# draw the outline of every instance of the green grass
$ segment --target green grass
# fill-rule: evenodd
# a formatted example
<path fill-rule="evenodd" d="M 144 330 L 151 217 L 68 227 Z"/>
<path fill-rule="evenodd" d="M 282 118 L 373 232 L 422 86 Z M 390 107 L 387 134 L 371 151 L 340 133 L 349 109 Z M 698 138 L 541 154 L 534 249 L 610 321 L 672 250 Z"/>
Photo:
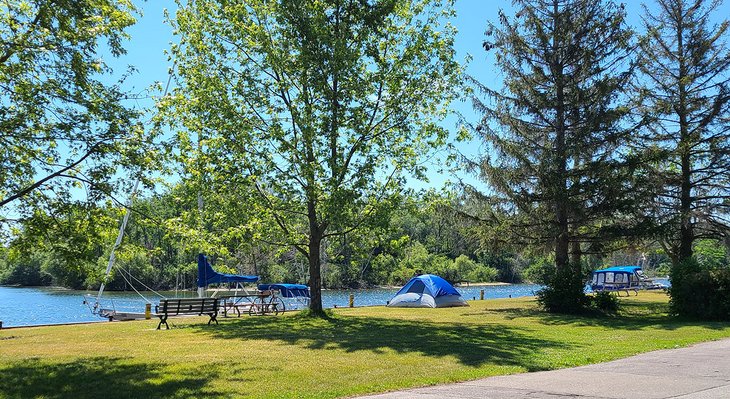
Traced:
<path fill-rule="evenodd" d="M 657 349 L 668 348 L 730 336 L 730 324 L 681 321 L 666 315 L 666 294 L 642 292 L 638 297 L 624 298 L 622 314 L 612 317 L 573 317 L 550 315 L 537 311 L 532 298 L 474 301 L 469 308 L 431 309 L 410 309 L 370 308 L 338 309 L 331 320 L 305 319 L 292 314 L 281 317 L 249 317 L 222 319 L 220 325 L 206 325 L 207 318 L 179 318 L 172 321 L 170 330 L 155 331 L 157 321 L 150 321 L 0 330 L 0 397 L 92 398 L 143 397 L 184 397 L 329 398 L 369 393 L 504 374 L 569 367 L 605 361 Z"/>

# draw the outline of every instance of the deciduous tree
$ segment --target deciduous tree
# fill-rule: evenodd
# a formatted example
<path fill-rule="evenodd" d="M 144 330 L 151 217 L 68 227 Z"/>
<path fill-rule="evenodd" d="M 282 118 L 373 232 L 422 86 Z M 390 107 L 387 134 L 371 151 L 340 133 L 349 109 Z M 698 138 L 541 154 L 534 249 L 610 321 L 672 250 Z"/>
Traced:
<path fill-rule="evenodd" d="M 127 96 L 118 83 L 108 83 L 112 71 L 104 61 L 102 53 L 117 57 L 125 53 L 122 44 L 126 36 L 123 30 L 135 22 L 133 5 L 127 1 L 95 0 L 74 0 L 36 1 L 10 0 L 0 5 L 0 207 L 7 215 L 0 218 L 0 223 L 12 218 L 30 215 L 36 208 L 52 209 L 48 202 L 71 201 L 71 186 L 83 184 L 92 201 L 112 192 L 112 179 L 120 167 L 142 164 L 147 154 L 140 150 L 143 130 L 136 125 L 138 113 L 123 104 Z"/>
<path fill-rule="evenodd" d="M 181 120 L 181 141 L 192 140 L 203 145 L 206 153 L 199 168 L 207 168 L 207 177 L 250 186 L 259 197 L 250 204 L 260 217 L 275 221 L 284 236 L 283 244 L 292 245 L 308 260 L 313 314 L 321 314 L 321 244 L 328 237 L 349 233 L 365 223 L 391 195 L 399 190 L 407 173 L 424 176 L 420 156 L 443 143 L 448 133 L 436 123 L 445 115 L 444 107 L 455 95 L 460 67 L 454 60 L 453 40 L 455 31 L 447 22 L 453 15 L 452 1 L 426 0 L 382 0 L 376 1 L 330 0 L 319 1 L 299 0 L 228 2 L 203 0 L 180 3 L 174 24 L 181 41 L 171 50 L 177 64 L 178 88 L 161 103 L 172 118 Z"/>

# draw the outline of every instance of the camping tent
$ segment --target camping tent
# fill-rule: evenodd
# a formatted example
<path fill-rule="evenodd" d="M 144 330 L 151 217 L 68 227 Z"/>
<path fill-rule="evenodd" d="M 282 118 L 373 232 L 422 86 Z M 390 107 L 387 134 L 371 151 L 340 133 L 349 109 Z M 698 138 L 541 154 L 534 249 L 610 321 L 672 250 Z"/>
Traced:
<path fill-rule="evenodd" d="M 389 302 L 387 306 L 392 307 L 429 307 L 433 308 L 444 307 L 469 306 L 456 289 L 444 279 L 438 276 L 429 274 L 415 276 L 403 286 Z"/>

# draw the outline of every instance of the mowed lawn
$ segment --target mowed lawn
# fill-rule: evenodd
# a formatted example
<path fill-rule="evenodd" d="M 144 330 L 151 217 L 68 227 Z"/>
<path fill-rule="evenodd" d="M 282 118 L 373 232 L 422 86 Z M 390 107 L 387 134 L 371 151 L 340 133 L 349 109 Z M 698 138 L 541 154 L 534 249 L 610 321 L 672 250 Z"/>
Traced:
<path fill-rule="evenodd" d="M 276 317 L 248 317 L 221 319 L 220 325 L 206 325 L 207 317 L 172 319 L 170 330 L 155 330 L 157 320 L 145 321 L 0 330 L 0 397 L 91 398 L 184 397 L 331 398 L 473 379 L 486 376 L 569 367 L 610 360 L 657 349 L 669 348 L 730 336 L 730 323 L 710 323 L 683 321 L 666 316 L 666 294 L 642 292 L 636 297 L 624 298 L 622 314 L 612 317 L 573 317 L 550 315 L 538 312 L 533 298 L 473 301 L 468 308 L 430 309 L 395 309 L 380 307 L 336 310 L 331 320 L 311 320 L 292 314 Z"/>

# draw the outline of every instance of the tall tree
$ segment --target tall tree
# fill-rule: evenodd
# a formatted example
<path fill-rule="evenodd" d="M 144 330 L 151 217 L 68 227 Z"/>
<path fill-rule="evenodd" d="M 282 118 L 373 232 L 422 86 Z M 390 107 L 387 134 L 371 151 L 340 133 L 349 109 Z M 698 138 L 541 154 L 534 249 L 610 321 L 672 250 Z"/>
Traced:
<path fill-rule="evenodd" d="M 578 274 L 582 243 L 594 243 L 602 238 L 605 227 L 616 222 L 623 208 L 627 208 L 626 193 L 630 188 L 631 170 L 624 167 L 628 159 L 621 149 L 629 132 L 620 125 L 628 110 L 622 92 L 630 76 L 630 32 L 624 25 L 625 10 L 612 2 L 585 0 L 517 0 L 517 14 L 512 19 L 500 12 L 500 25 L 489 24 L 485 50 L 495 52 L 497 64 L 504 76 L 503 89 L 495 90 L 472 80 L 478 91 L 484 94 L 492 101 L 483 101 L 476 95 L 473 101 L 475 109 L 484 116 L 473 128 L 490 146 L 490 152 L 482 162 L 474 165 L 495 191 L 493 198 L 498 209 L 492 216 L 507 215 L 508 230 L 520 241 L 552 247 L 557 270 L 566 271 L 572 262 Z"/>
<path fill-rule="evenodd" d="M 123 105 L 127 94 L 122 91 L 118 83 L 108 84 L 112 70 L 105 64 L 103 54 L 119 56 L 125 53 L 121 43 L 127 37 L 123 30 L 135 22 L 133 14 L 136 10 L 130 2 L 106 0 L 79 0 L 30 1 L 12 0 L 3 3 L 0 21 L 0 163 L 0 205 L 6 216 L 0 218 L 0 224 L 13 218 L 27 216 L 39 207 L 52 208 L 48 203 L 69 201 L 71 185 L 85 185 L 91 199 L 97 199 L 99 194 L 112 192 L 111 181 L 118 168 L 139 163 L 146 158 L 143 151 L 139 151 L 142 141 L 142 129 L 136 125 L 137 112 Z"/>
<path fill-rule="evenodd" d="M 230 2 L 202 0 L 181 3 L 174 23 L 181 40 L 171 51 L 177 63 L 178 89 L 160 105 L 181 122 L 181 142 L 193 140 L 205 146 L 206 178 L 251 186 L 259 196 L 251 205 L 259 217 L 274 220 L 285 238 L 281 242 L 293 246 L 308 260 L 312 313 L 321 314 L 321 244 L 326 238 L 351 232 L 367 221 L 401 187 L 408 172 L 422 178 L 424 170 L 418 162 L 420 156 L 443 143 L 448 133 L 436 123 L 445 114 L 444 107 L 455 95 L 460 67 L 454 60 L 453 39 L 455 31 L 447 22 L 453 15 L 452 0 L 380 0 L 376 1 L 330 0 L 319 1 L 297 0 Z"/>
<path fill-rule="evenodd" d="M 658 12 L 653 14 L 647 7 L 644 23 L 648 33 L 641 45 L 641 70 L 643 74 L 641 93 L 643 111 L 652 117 L 653 122 L 648 127 L 648 135 L 642 137 L 645 145 L 661 151 L 665 159 L 655 164 L 654 174 L 660 184 L 653 215 L 664 230 L 662 242 L 675 265 L 693 256 L 693 244 L 697 239 L 708 238 L 720 239 L 730 234 L 730 125 L 727 120 L 730 113 L 730 49 L 727 45 L 729 21 L 725 20 L 715 25 L 711 24 L 712 13 L 720 10 L 721 1 L 683 0 L 657 0 Z"/>

